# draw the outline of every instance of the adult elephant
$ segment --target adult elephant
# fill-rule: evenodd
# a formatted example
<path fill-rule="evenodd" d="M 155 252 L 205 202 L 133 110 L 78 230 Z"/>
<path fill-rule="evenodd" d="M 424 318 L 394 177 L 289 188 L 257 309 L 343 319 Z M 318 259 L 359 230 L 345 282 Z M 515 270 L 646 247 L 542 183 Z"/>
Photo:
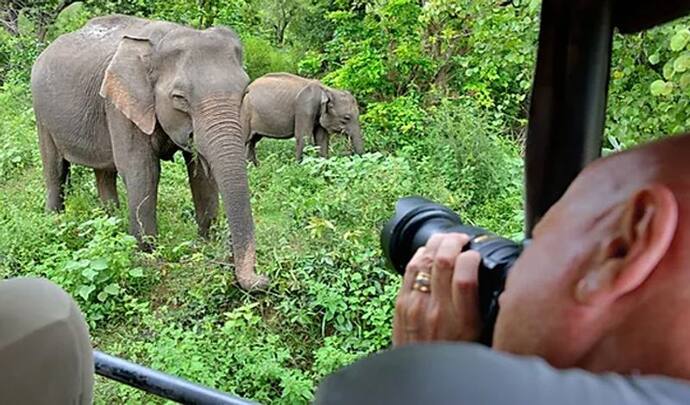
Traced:
<path fill-rule="evenodd" d="M 244 142 L 238 118 L 241 98 L 250 79 L 242 67 L 242 45 L 237 35 L 229 29 L 217 27 L 201 31 L 166 22 L 149 20 L 119 15 L 91 19 L 81 30 L 61 36 L 40 55 L 32 70 L 32 89 L 47 196 L 46 209 L 51 212 L 64 209 L 64 189 L 71 163 L 94 168 L 99 195 L 103 201 L 117 203 L 116 174 L 121 174 L 127 189 L 130 231 L 144 248 L 151 248 L 150 238 L 157 234 L 156 208 L 161 159 L 170 160 L 176 151 L 182 150 L 186 161 L 200 235 L 206 236 L 217 211 L 219 190 L 223 198 L 231 232 L 236 276 L 242 288 L 249 289 L 266 287 L 268 279 L 255 273 L 255 239 L 246 168 Z"/>
<path fill-rule="evenodd" d="M 248 149 L 247 154 L 249 160 L 258 165 L 255 149 L 257 142 L 263 137 L 287 139 L 294 135 L 296 142 L 296 159 L 301 162 L 305 140 L 311 140 L 320 147 L 320 156 L 327 157 L 330 133 L 345 133 L 349 138 L 356 154 L 363 154 L 363 144 L 359 119 L 359 110 L 356 100 L 349 92 L 335 89 L 325 86 L 318 81 L 304 78 L 289 73 L 271 73 L 258 78 L 248 86 L 242 103 L 241 120 L 244 134 Z"/>

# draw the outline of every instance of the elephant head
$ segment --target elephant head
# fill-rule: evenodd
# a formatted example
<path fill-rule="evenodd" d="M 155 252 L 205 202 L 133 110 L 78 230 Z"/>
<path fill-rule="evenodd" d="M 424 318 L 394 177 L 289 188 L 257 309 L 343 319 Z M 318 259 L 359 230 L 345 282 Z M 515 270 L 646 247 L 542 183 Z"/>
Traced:
<path fill-rule="evenodd" d="M 216 28 L 200 31 L 163 22 L 150 24 L 133 35 L 123 37 L 106 71 L 99 93 L 133 122 L 144 134 L 151 135 L 158 125 L 177 146 L 186 151 L 197 150 L 200 161 L 210 166 L 223 200 L 232 237 L 233 253 L 238 281 L 243 288 L 248 289 L 264 287 L 269 280 L 254 273 L 255 259 L 254 230 L 244 152 L 244 143 L 239 122 L 239 109 L 243 92 L 250 80 L 242 66 L 242 45 L 236 34 L 229 29 Z"/>
<path fill-rule="evenodd" d="M 324 87 L 322 92 L 319 123 L 324 128 L 330 133 L 343 133 L 347 135 L 350 140 L 355 153 L 359 154 L 363 154 L 363 143 L 359 118 L 359 112 L 358 105 L 354 97 L 348 92 Z"/>

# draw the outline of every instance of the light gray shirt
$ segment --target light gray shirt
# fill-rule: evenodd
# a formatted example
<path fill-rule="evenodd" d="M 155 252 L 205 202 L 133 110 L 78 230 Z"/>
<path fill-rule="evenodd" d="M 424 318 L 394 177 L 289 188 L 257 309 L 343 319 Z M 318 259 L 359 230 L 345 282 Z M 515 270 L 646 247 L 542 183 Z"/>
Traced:
<path fill-rule="evenodd" d="M 690 382 L 661 376 L 629 376 L 611 373 L 595 374 L 579 369 L 558 370 L 552 367 L 541 358 L 512 355 L 494 351 L 481 345 L 465 343 L 453 344 L 448 343 L 411 346 L 379 353 L 357 362 L 335 373 L 322 382 L 316 394 L 315 404 L 381 404 L 480 404 L 484 405 L 525 404 L 552 404 L 567 405 L 604 404 L 609 405 L 630 404 L 690 405 Z"/>

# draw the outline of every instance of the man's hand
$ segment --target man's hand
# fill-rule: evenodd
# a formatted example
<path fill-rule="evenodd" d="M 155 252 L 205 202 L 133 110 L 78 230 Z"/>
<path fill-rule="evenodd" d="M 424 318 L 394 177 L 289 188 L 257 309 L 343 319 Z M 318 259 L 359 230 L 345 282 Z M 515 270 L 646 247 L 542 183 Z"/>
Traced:
<path fill-rule="evenodd" d="M 396 347 L 411 343 L 429 341 L 475 341 L 479 339 L 481 331 L 481 321 L 479 312 L 477 282 L 480 255 L 473 251 L 462 252 L 463 247 L 469 242 L 469 236 L 453 232 L 452 234 L 437 234 L 431 237 L 425 247 L 420 248 L 407 265 L 401 289 L 397 297 L 393 331 L 393 342 Z M 429 290 L 413 288 L 419 273 L 430 274 Z"/>

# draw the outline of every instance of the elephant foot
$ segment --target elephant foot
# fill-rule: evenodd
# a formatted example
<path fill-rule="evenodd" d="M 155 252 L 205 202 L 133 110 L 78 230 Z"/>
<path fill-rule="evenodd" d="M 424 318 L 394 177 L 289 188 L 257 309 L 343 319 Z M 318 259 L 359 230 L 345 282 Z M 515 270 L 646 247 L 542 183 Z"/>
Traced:
<path fill-rule="evenodd" d="M 266 276 L 256 274 L 252 272 L 247 274 L 236 274 L 237 280 L 241 288 L 247 291 L 263 290 L 267 288 L 270 283 L 270 279 Z"/>

